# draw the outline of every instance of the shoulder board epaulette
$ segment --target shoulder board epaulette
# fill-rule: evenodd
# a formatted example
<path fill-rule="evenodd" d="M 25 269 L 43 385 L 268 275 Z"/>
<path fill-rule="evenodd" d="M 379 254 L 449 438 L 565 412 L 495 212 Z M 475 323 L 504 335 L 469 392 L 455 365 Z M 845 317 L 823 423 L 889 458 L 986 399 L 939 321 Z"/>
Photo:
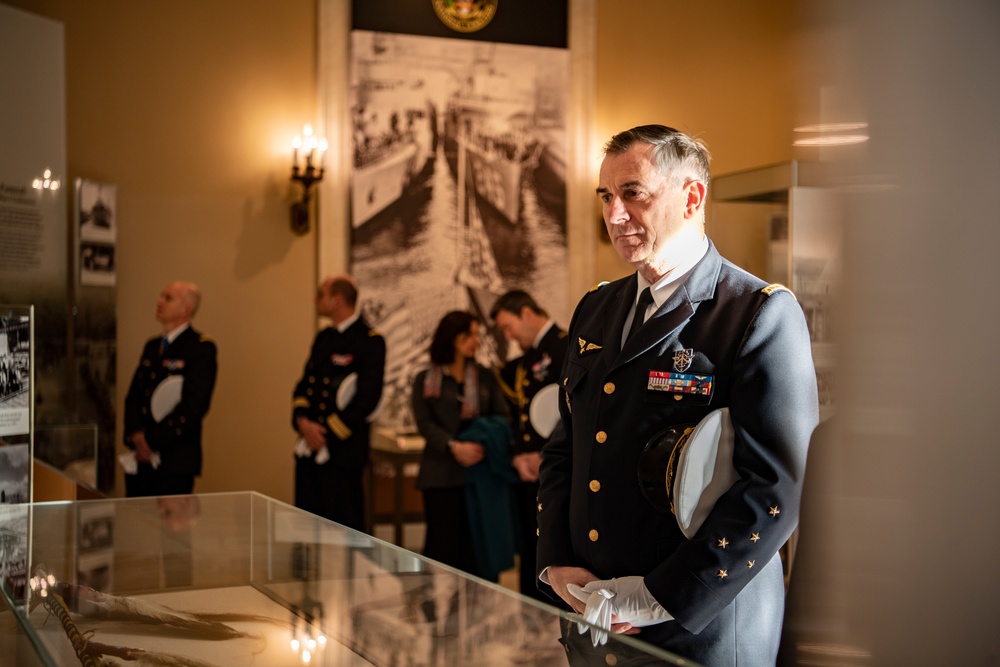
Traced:
<path fill-rule="evenodd" d="M 368 334 L 371 337 L 382 336 L 381 332 L 375 329 L 371 329 Z"/>
<path fill-rule="evenodd" d="M 610 281 L 602 281 L 597 284 L 590 289 L 589 292 L 593 292 L 611 283 L 608 282 Z"/>
<path fill-rule="evenodd" d="M 200 342 L 214 342 L 214 340 L 210 337 L 206 335 L 202 334 L 200 334 L 199 338 Z"/>
<path fill-rule="evenodd" d="M 794 293 L 788 288 L 780 284 L 774 283 L 776 284 L 771 284 L 762 289 L 761 292 L 768 296 L 776 292 L 783 291 L 788 291 L 794 299 L 795 297 Z"/>

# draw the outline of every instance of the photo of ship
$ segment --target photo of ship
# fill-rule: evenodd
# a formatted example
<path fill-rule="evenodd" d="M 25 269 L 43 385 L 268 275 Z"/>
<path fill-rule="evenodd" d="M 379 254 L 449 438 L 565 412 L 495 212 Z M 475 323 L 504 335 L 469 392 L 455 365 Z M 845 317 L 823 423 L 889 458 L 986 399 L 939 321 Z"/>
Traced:
<path fill-rule="evenodd" d="M 352 90 L 354 100 L 352 104 L 354 157 L 351 181 L 351 219 L 353 228 L 358 228 L 382 211 L 399 201 L 403 195 L 426 182 L 436 155 L 436 113 L 428 98 L 425 80 L 407 78 L 387 60 L 391 55 L 385 36 L 375 34 L 365 56 L 357 61 L 358 81 Z"/>
<path fill-rule="evenodd" d="M 568 322 L 568 254 L 566 236 L 566 126 L 568 55 L 565 49 L 548 48 L 353 30 L 349 109 L 352 120 L 354 169 L 351 178 L 351 273 L 366 287 L 361 309 L 387 341 L 385 388 L 387 407 L 380 419 L 384 426 L 413 430 L 407 398 L 414 375 L 427 364 L 427 348 L 437 322 L 449 310 L 470 310 L 488 324 L 491 304 L 508 289 L 524 289 L 549 306 L 556 321 Z M 479 352 L 481 364 L 496 365 L 505 359 L 504 339 L 486 328 Z"/>

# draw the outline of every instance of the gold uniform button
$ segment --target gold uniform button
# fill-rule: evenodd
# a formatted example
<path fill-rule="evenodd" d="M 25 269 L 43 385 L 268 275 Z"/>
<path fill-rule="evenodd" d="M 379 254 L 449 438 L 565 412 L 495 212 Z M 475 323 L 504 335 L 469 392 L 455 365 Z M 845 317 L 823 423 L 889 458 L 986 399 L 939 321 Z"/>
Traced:
<path fill-rule="evenodd" d="M 598 541 L 599 537 L 599 532 L 595 529 L 593 529 L 589 531 L 589 537 L 590 541 L 594 542 Z"/>
<path fill-rule="evenodd" d="M 528 421 L 529 417 L 527 414 L 522 414 L 520 417 L 520 421 L 523 423 Z"/>
<path fill-rule="evenodd" d="M 679 401 L 683 399 L 683 396 L 679 394 L 674 395 L 674 401 Z"/>
<path fill-rule="evenodd" d="M 538 511 L 539 512 L 543 511 L 543 507 L 542 503 L 538 503 L 537 507 Z"/>
<path fill-rule="evenodd" d="M 529 442 L 531 439 L 531 438 L 530 434 L 524 434 L 523 439 L 525 442 Z"/>
<path fill-rule="evenodd" d="M 597 480 L 591 480 L 590 484 L 589 482 L 589 487 L 592 492 L 597 492 L 600 490 L 601 486 L 600 482 Z"/>
<path fill-rule="evenodd" d="M 540 538 L 540 529 L 536 528 L 536 536 L 539 536 Z"/>
<path fill-rule="evenodd" d="M 610 667 L 614 667 L 617 665 L 618 661 L 617 657 L 613 654 L 608 654 L 605 658 L 606 664 Z"/>
<path fill-rule="evenodd" d="M 308 379 L 308 380 L 310 383 L 314 383 L 315 382 L 315 378 L 314 376 L 310 376 Z"/>
<path fill-rule="evenodd" d="M 599 443 L 605 443 L 607 439 L 607 434 L 603 431 L 599 431 L 596 435 L 596 441 Z"/>
<path fill-rule="evenodd" d="M 612 382 L 607 382 L 604 386 L 604 392 L 609 395 L 615 392 L 615 384 Z"/>

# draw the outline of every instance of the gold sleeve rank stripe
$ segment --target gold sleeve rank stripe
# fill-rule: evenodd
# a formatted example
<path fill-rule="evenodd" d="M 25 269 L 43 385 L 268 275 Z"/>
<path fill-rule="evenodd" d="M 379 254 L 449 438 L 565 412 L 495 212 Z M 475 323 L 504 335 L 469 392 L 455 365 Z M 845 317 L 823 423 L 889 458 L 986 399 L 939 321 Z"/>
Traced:
<path fill-rule="evenodd" d="M 310 403 L 308 399 L 304 397 L 296 397 L 293 401 L 292 405 L 293 409 L 299 407 L 307 408 L 310 407 Z"/>
<path fill-rule="evenodd" d="M 342 421 L 338 415 L 330 415 L 327 419 L 327 424 L 339 439 L 344 440 L 348 439 L 352 434 L 351 429 Z"/>

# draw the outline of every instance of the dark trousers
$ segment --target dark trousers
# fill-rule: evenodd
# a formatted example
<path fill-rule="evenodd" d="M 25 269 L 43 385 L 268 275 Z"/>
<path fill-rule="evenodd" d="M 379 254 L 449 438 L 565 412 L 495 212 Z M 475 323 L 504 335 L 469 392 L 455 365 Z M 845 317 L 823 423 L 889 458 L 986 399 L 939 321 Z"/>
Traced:
<path fill-rule="evenodd" d="M 177 495 L 185 495 L 193 493 L 195 475 L 186 475 L 166 474 L 154 469 L 147 463 L 139 463 L 137 473 L 133 475 L 125 474 L 126 497 L 143 497 Z"/>
<path fill-rule="evenodd" d="M 319 466 L 309 457 L 296 458 L 295 481 L 295 506 L 347 527 L 363 532 L 365 528 L 363 481 L 363 468 L 347 467 L 338 467 L 329 462 Z"/>
<path fill-rule="evenodd" d="M 517 520 L 518 540 L 520 559 L 520 594 L 551 604 L 552 600 L 538 589 L 537 569 L 536 564 L 537 534 L 537 496 L 539 486 L 537 482 L 521 482 L 512 488 L 513 499 L 515 506 Z"/>
<path fill-rule="evenodd" d="M 478 576 L 474 546 L 472 541 L 467 508 L 465 487 L 422 489 L 424 502 L 426 529 L 426 535 L 423 555 L 427 557 L 468 573 Z"/>

